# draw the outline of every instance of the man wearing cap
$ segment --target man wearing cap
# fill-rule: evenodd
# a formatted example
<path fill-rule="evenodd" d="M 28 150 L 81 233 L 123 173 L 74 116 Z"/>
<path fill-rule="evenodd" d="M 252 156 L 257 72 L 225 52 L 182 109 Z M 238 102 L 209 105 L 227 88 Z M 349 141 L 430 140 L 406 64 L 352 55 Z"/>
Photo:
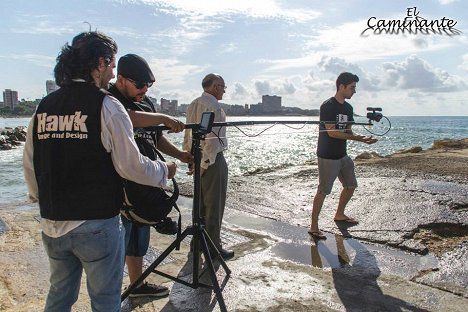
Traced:
<path fill-rule="evenodd" d="M 110 87 L 108 91 L 116 97 L 124 106 L 127 110 L 133 124 L 135 136 L 141 136 L 151 144 L 164 153 L 180 160 L 185 163 L 189 163 L 193 161 L 192 155 L 179 149 L 163 136 L 161 131 L 146 131 L 140 128 L 163 124 L 171 129 L 172 132 L 181 132 L 184 128 L 184 124 L 173 117 L 163 114 L 155 113 L 155 109 L 153 104 L 145 94 L 155 81 L 154 75 L 146 61 L 140 56 L 133 54 L 128 54 L 121 57 L 118 62 L 116 83 Z M 150 237 L 150 227 L 147 225 L 139 225 L 133 223 L 126 218 L 122 216 L 122 222 L 126 230 L 125 239 L 125 247 L 126 261 L 130 282 L 133 283 L 141 276 L 143 267 L 143 257 L 148 250 Z M 145 282 L 136 288 L 129 296 L 133 297 L 150 296 L 159 297 L 167 295 L 169 292 L 167 287 L 152 284 Z"/>

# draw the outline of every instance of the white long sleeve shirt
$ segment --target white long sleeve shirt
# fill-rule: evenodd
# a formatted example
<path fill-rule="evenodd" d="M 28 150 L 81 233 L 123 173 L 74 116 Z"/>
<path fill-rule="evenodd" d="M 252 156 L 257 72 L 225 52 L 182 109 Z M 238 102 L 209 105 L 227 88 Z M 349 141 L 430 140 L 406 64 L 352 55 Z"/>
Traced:
<path fill-rule="evenodd" d="M 215 114 L 214 122 L 226 122 L 226 115 L 218 101 L 214 96 L 204 91 L 201 96 L 193 101 L 187 109 L 186 116 L 186 123 L 200 123 L 203 112 L 214 112 Z M 226 134 L 226 127 L 212 127 L 212 133 L 205 135 L 205 140 L 201 141 L 202 157 L 200 166 L 206 170 L 211 165 L 215 163 L 216 157 L 217 154 L 227 149 L 228 145 Z M 192 139 L 192 129 L 186 129 L 184 137 L 183 149 L 187 151 L 191 151 Z"/>
<path fill-rule="evenodd" d="M 104 97 L 101 113 L 101 140 L 103 145 L 107 152 L 111 153 L 111 158 L 114 166 L 118 174 L 125 179 L 137 182 L 137 183 L 152 186 L 165 186 L 167 182 L 168 169 L 165 163 L 160 161 L 152 161 L 147 157 L 140 154 L 133 135 L 133 126 L 129 117 L 124 107 L 118 100 L 109 95 Z M 25 179 L 27 184 L 30 199 L 34 201 L 38 201 L 38 188 L 33 165 L 33 140 L 32 136 L 34 121 L 34 116 L 28 127 L 26 143 L 24 148 L 23 163 Z M 56 238 L 64 235 L 77 227 L 87 220 L 67 221 L 57 221 L 41 218 L 41 224 L 42 230 L 47 236 Z"/>

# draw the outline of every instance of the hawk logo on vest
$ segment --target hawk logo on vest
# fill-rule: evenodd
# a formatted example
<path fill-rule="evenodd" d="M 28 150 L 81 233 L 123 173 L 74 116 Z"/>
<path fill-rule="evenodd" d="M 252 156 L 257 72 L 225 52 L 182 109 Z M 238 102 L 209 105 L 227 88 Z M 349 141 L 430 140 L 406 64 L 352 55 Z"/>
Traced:
<path fill-rule="evenodd" d="M 71 115 L 49 115 L 46 113 L 41 113 L 36 115 L 37 119 L 37 129 L 38 139 L 77 139 L 88 139 L 88 130 L 85 122 L 88 117 L 87 115 L 82 115 L 80 110 Z"/>

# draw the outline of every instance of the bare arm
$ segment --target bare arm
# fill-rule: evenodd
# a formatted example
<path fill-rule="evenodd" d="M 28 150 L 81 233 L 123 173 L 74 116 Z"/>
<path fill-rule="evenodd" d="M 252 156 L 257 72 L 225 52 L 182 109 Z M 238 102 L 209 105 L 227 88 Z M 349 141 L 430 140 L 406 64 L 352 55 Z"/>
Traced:
<path fill-rule="evenodd" d="M 158 113 L 129 110 L 127 110 L 133 125 L 133 127 L 137 128 L 141 128 L 159 125 L 163 124 L 168 127 L 169 127 L 171 132 L 179 132 L 184 130 L 184 124 L 180 121 L 168 115 Z"/>
<path fill-rule="evenodd" d="M 158 138 L 158 150 L 159 150 L 165 154 L 166 154 L 175 158 L 176 158 L 185 163 L 189 163 L 193 162 L 193 156 L 188 152 L 181 150 L 178 148 L 164 136 L 163 135 Z"/>
<path fill-rule="evenodd" d="M 372 144 L 377 142 L 377 139 L 374 138 L 370 136 L 368 137 L 360 135 L 356 135 L 352 132 L 351 125 L 348 125 L 346 130 L 343 132 L 336 129 L 335 128 L 335 124 L 325 124 L 325 127 L 328 135 L 333 138 L 337 139 L 348 140 L 352 140 L 362 142 L 368 144 Z"/>

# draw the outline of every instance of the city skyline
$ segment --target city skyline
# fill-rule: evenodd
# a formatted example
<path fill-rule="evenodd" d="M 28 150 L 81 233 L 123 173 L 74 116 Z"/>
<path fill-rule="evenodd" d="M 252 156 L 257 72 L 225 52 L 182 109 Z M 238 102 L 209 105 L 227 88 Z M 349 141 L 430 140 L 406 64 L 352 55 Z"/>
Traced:
<path fill-rule="evenodd" d="M 223 76 L 228 87 L 223 102 L 227 104 L 256 104 L 264 94 L 282 96 L 283 106 L 317 109 L 323 101 L 335 94 L 334 80 L 341 71 L 351 71 L 360 77 L 357 92 L 349 102 L 354 106 L 356 113 L 363 114 L 367 106 L 381 106 L 387 115 L 468 115 L 468 107 L 462 102 L 468 95 L 468 71 L 467 34 L 468 6 L 466 1 L 446 0 L 414 1 L 410 4 L 406 1 L 377 2 L 368 0 L 332 1 L 314 1 L 292 0 L 287 3 L 279 0 L 237 1 L 223 1 L 214 5 L 211 1 L 165 0 L 103 0 L 69 1 L 63 10 L 61 1 L 52 0 L 34 1 L 20 1 L 3 0 L 0 5 L 5 17 L 0 20 L 2 46 L 0 53 L 0 89 L 18 90 L 19 98 L 33 99 L 45 96 L 45 81 L 53 79 L 53 67 L 60 48 L 78 33 L 90 29 L 102 31 L 115 39 L 119 46 L 118 57 L 128 53 L 135 53 L 145 57 L 155 73 L 156 83 L 147 94 L 155 98 L 177 99 L 179 103 L 188 103 L 201 94 L 201 80 L 208 72 L 217 72 Z M 410 32 L 400 28 L 404 20 L 419 21 L 423 18 L 428 21 L 420 32 Z M 376 25 L 388 25 L 392 21 L 401 22 L 393 32 L 375 31 Z M 451 31 L 439 31 L 428 24 L 445 27 L 450 20 L 455 25 Z"/>

